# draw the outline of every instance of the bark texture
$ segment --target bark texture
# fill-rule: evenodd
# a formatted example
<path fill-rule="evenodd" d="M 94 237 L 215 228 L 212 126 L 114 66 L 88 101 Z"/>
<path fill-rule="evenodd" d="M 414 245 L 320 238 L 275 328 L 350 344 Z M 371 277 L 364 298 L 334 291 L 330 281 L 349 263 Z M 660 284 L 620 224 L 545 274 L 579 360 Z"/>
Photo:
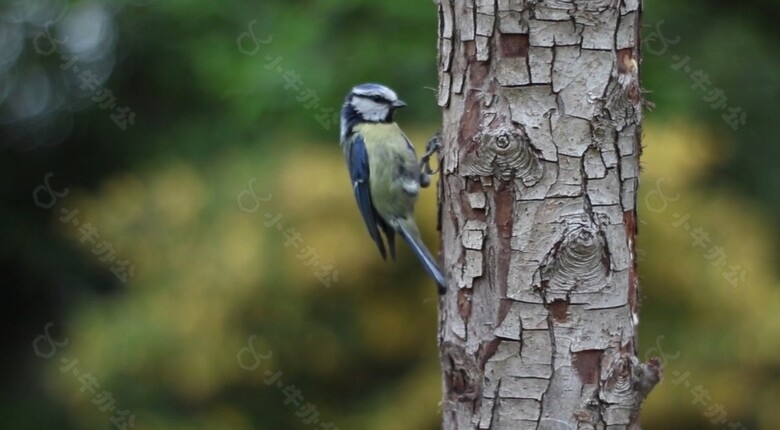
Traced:
<path fill-rule="evenodd" d="M 658 362 L 640 363 L 636 357 L 637 280 L 634 244 L 636 233 L 636 192 L 638 184 L 642 100 L 638 77 L 640 0 L 438 0 L 440 86 L 437 99 L 443 110 L 443 173 L 440 185 L 443 263 L 451 287 L 440 303 L 441 322 L 439 336 L 444 383 L 443 419 L 445 429 L 637 429 L 640 403 L 660 377 Z"/>

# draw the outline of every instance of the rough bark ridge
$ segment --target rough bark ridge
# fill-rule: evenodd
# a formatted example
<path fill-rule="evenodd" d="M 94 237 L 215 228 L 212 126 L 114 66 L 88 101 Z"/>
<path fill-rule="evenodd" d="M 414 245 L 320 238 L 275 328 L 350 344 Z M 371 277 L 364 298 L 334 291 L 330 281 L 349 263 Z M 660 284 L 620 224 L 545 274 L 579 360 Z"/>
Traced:
<path fill-rule="evenodd" d="M 439 103 L 443 110 L 443 163 L 441 223 L 444 267 L 451 285 L 441 304 L 440 344 L 444 383 L 444 429 L 606 429 L 637 428 L 639 405 L 661 375 L 656 361 L 641 363 L 636 359 L 637 281 L 634 247 L 642 98 L 638 78 L 640 0 L 439 0 Z"/>

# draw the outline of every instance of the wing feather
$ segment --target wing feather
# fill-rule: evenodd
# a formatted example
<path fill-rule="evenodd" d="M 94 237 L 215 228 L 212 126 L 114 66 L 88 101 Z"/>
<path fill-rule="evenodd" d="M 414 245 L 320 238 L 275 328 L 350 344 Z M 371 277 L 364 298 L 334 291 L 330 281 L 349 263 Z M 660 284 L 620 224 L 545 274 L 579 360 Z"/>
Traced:
<path fill-rule="evenodd" d="M 354 134 L 348 153 L 348 167 L 355 197 L 361 214 L 372 240 L 376 243 L 383 258 L 386 259 L 386 252 L 383 239 L 380 235 L 378 227 L 383 221 L 379 217 L 372 203 L 370 189 L 370 173 L 368 155 L 363 137 Z"/>

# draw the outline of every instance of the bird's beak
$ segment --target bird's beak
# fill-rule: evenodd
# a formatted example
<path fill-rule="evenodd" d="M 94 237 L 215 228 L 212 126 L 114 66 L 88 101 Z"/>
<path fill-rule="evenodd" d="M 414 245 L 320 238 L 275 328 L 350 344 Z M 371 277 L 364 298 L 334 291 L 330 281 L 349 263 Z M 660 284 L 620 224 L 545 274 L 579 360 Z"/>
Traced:
<path fill-rule="evenodd" d="M 401 108 L 406 106 L 406 103 L 399 99 L 393 102 L 392 103 L 392 107 L 397 108 Z"/>

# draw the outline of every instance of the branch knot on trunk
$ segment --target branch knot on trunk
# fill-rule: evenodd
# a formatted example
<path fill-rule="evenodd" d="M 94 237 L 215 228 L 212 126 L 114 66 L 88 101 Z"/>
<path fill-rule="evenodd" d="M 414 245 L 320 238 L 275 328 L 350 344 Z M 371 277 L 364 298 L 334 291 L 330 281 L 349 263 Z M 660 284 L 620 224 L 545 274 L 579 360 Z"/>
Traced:
<path fill-rule="evenodd" d="M 606 240 L 598 225 L 591 220 L 581 217 L 569 224 L 564 233 L 563 237 L 550 254 L 546 258 L 541 270 L 541 279 L 546 288 L 545 295 L 548 302 L 565 297 L 574 289 L 578 289 L 582 292 L 597 291 L 605 286 L 609 270 L 609 265 L 606 250 Z"/>
<path fill-rule="evenodd" d="M 515 178 L 522 180 L 526 186 L 532 186 L 539 182 L 543 174 L 543 168 L 542 164 L 530 145 L 530 141 L 522 129 L 518 127 L 513 129 L 502 127 L 491 129 L 483 129 L 473 138 L 472 142 L 461 163 L 461 168 L 465 176 L 494 176 L 503 181 L 508 181 Z"/>

